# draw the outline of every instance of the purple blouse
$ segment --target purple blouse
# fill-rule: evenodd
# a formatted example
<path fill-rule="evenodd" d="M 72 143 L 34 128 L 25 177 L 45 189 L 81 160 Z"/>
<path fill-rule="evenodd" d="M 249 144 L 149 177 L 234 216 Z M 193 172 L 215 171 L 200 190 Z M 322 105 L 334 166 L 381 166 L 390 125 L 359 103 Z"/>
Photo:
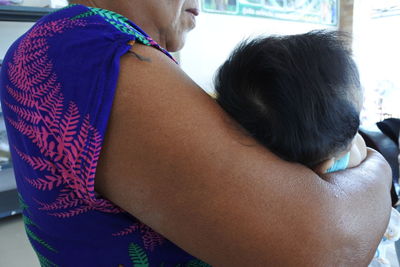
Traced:
<path fill-rule="evenodd" d="M 42 266 L 196 266 L 210 266 L 185 252 L 117 206 L 94 192 L 95 173 L 115 92 L 119 70 L 120 57 L 126 53 L 135 42 L 154 47 L 173 59 L 170 55 L 137 26 L 126 18 L 111 11 L 79 5 L 71 5 L 41 19 L 11 46 L 6 55 L 0 75 L 0 97 L 6 124 L 26 232 Z"/>

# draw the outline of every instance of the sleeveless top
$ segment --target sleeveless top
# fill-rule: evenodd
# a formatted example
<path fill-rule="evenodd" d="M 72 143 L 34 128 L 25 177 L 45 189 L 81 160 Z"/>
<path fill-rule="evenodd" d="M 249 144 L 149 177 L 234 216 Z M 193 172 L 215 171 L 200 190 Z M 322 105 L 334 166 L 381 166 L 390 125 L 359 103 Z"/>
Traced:
<path fill-rule="evenodd" d="M 172 56 L 155 42 L 140 28 L 123 16 L 107 10 L 79 5 L 71 5 L 44 17 L 10 47 L 4 60 L 0 78 L 0 95 L 7 131 L 26 232 L 42 266 L 141 266 L 210 266 L 190 255 L 114 204 L 98 195 L 94 190 L 95 173 L 112 105 L 118 77 L 120 57 L 136 42 L 159 49 L 173 60 Z"/>

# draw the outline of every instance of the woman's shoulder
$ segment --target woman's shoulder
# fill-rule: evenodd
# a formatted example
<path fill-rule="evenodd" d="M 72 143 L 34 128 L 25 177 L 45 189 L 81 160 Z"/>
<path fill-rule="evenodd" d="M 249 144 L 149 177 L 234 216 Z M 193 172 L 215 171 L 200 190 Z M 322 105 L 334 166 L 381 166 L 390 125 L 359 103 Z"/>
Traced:
<path fill-rule="evenodd" d="M 30 47 L 27 52 L 36 50 L 40 48 L 46 48 L 49 58 L 55 62 L 61 61 L 63 67 L 69 64 L 83 63 L 87 66 L 91 62 L 101 60 L 103 63 L 119 57 L 128 52 L 132 45 L 136 43 L 155 48 L 172 58 L 170 54 L 160 46 L 136 24 L 125 17 L 112 11 L 104 9 L 73 4 L 45 16 L 37 22 L 34 26 L 15 42 L 13 46 L 10 50 L 20 50 Z"/>
<path fill-rule="evenodd" d="M 97 39 L 111 42 L 120 41 L 124 42 L 128 40 L 136 39 L 140 39 L 141 36 L 129 25 L 124 17 L 116 13 L 107 10 L 79 5 L 70 5 L 66 7 L 49 14 L 38 21 L 30 31 L 35 31 L 39 28 L 41 32 L 46 33 L 42 30 L 47 30 L 53 33 L 51 37 L 56 37 L 56 33 L 63 33 L 63 37 L 64 44 L 71 40 L 67 39 L 70 37 L 84 44 L 86 39 L 91 40 Z"/>
<path fill-rule="evenodd" d="M 38 38 L 51 40 L 57 47 L 58 53 L 63 48 L 71 45 L 73 48 L 82 50 L 89 46 L 91 51 L 99 47 L 105 47 L 110 48 L 109 44 L 115 44 L 114 47 L 125 48 L 126 51 L 132 45 L 132 41 L 147 45 L 154 45 L 154 41 L 143 31 L 136 25 L 123 16 L 112 11 L 99 8 L 85 6 L 83 5 L 72 4 L 47 15 L 42 18 L 25 34 L 19 40 L 32 37 L 36 39 Z"/>

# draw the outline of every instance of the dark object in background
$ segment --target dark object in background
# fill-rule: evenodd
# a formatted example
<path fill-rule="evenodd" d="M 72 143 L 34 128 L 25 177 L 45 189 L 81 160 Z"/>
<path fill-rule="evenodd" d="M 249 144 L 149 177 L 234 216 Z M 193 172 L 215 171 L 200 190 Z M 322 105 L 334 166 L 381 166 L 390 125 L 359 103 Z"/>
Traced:
<path fill-rule="evenodd" d="M 384 119 L 386 120 L 377 123 L 378 128 L 387 136 L 391 139 L 399 146 L 399 142 L 400 124 L 400 119 L 396 118 L 391 118 L 387 119 Z"/>
<path fill-rule="evenodd" d="M 399 149 L 398 140 L 400 128 L 400 119 L 388 119 L 377 123 L 378 129 L 374 130 L 369 130 L 360 128 L 359 132 L 365 140 L 367 146 L 372 148 L 376 150 L 381 153 L 388 162 L 392 170 L 392 187 L 391 191 L 392 203 L 393 207 L 399 200 L 399 197 L 396 191 L 396 188 L 399 187 L 399 163 L 398 159 L 399 153 Z M 394 132 L 397 131 L 397 134 Z"/>

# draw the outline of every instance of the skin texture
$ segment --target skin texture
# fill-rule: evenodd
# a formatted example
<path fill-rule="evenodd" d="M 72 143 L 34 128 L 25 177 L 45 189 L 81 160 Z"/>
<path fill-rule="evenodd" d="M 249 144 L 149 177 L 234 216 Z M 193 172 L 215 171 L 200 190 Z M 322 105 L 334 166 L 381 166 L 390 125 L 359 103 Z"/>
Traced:
<path fill-rule="evenodd" d="M 372 257 L 388 222 L 390 211 L 390 169 L 380 155 L 370 150 L 365 161 L 355 168 L 321 177 L 303 166 L 283 161 L 245 135 L 214 101 L 195 84 L 181 69 L 162 53 L 150 47 L 135 45 L 131 50 L 135 53 L 151 60 L 142 61 L 130 53 L 121 57 L 121 70 L 113 108 L 96 176 L 96 190 L 103 195 L 193 255 L 215 266 L 366 266 Z M 184 44 L 181 35 L 173 40 L 162 30 L 165 26 L 156 26 L 162 19 L 148 21 L 163 10 L 152 10 L 154 2 L 186 8 L 195 1 L 167 0 L 112 0 L 108 1 L 75 1 L 78 3 L 105 8 L 123 14 L 139 25 L 164 47 L 177 49 Z M 182 32 L 190 30 L 185 12 L 169 12 L 162 16 L 176 22 L 176 14 L 180 14 L 176 25 L 187 25 Z"/>

